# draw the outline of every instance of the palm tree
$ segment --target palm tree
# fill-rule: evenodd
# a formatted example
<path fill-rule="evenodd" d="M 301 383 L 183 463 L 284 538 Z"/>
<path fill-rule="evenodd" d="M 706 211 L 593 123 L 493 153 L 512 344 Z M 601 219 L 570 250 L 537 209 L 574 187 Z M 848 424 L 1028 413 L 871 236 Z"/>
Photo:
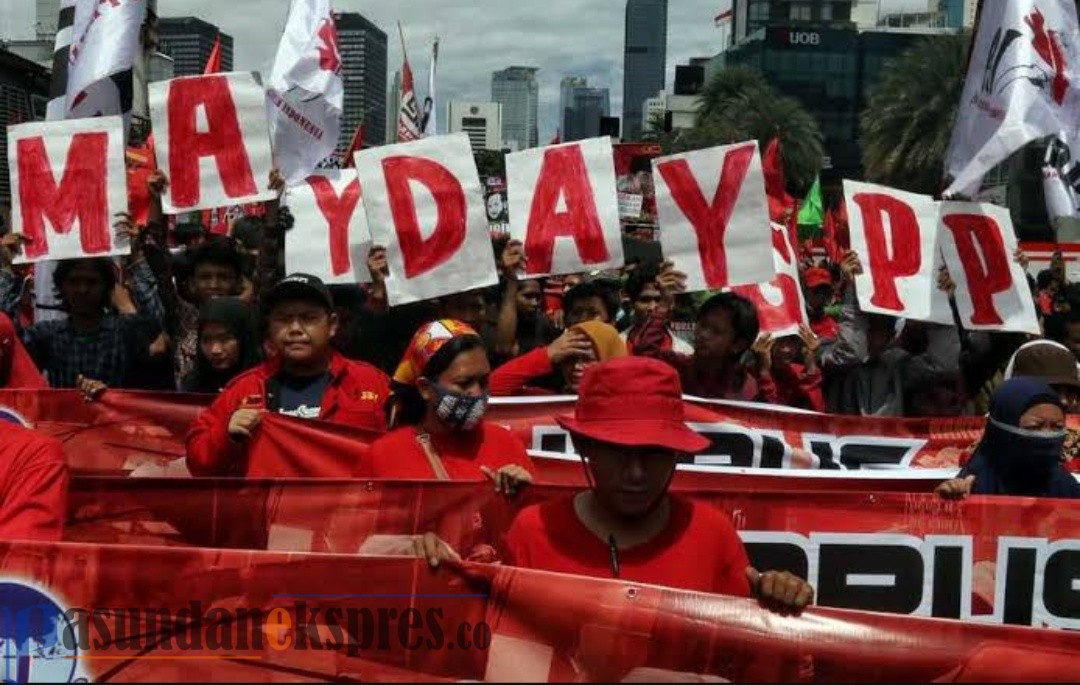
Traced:
<path fill-rule="evenodd" d="M 767 81 L 761 73 L 751 68 L 739 66 L 725 69 L 714 75 L 702 92 L 695 126 L 691 129 L 668 132 L 654 129 L 650 138 L 661 143 L 666 152 L 679 152 L 756 139 L 763 150 L 774 137 L 780 137 L 786 181 L 790 192 L 797 196 L 803 195 L 819 172 L 824 152 L 821 133 L 816 121 L 797 100 L 781 95 Z"/>
<path fill-rule="evenodd" d="M 941 190 L 945 157 L 963 89 L 970 35 L 930 36 L 910 48 L 886 65 L 860 120 L 864 168 L 867 180 L 922 194 L 936 194 Z"/>

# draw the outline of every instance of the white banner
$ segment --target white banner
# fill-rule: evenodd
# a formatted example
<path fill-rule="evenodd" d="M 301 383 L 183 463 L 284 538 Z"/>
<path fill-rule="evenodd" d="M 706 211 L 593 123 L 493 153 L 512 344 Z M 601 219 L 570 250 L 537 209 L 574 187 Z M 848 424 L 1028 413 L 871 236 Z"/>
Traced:
<path fill-rule="evenodd" d="M 940 204 L 939 244 L 947 267 L 956 286 L 956 303 L 963 327 L 970 330 L 1000 330 L 1040 334 L 1034 302 L 1023 267 L 1013 258 L 1017 243 L 1009 209 L 988 204 L 946 202 Z"/>
<path fill-rule="evenodd" d="M 16 125 L 7 127 L 8 155 L 12 193 L 12 230 L 28 238 L 15 263 L 29 263 L 61 259 L 129 254 L 130 246 L 127 236 L 117 238 L 113 227 L 117 213 L 127 213 L 127 188 L 123 116 L 96 118 Z"/>
<path fill-rule="evenodd" d="M 945 194 L 974 197 L 985 174 L 1027 143 L 1059 132 L 1080 130 L 1080 30 L 1075 0 L 997 0 L 982 3 L 979 25 L 969 64 L 965 85 L 948 152 L 946 168 L 953 181 Z"/>
<path fill-rule="evenodd" d="M 510 206 L 510 231 L 512 239 L 522 241 L 526 259 L 526 273 L 530 278 L 623 267 L 624 263 L 613 150 L 610 138 L 603 137 L 509 154 L 506 158 L 508 194 Z"/>
<path fill-rule="evenodd" d="M 395 306 L 494 285 L 498 282 L 493 251 L 489 235 L 484 196 L 469 140 L 465 133 L 423 139 L 417 142 L 372 148 L 355 154 L 355 163 L 364 197 L 364 204 L 374 243 L 387 247 L 389 274 L 386 282 L 389 303 Z"/>
<path fill-rule="evenodd" d="M 284 200 L 294 218 L 294 227 L 286 232 L 286 273 L 306 273 L 319 277 L 326 284 L 350 284 L 371 282 L 367 261 L 372 243 L 362 199 L 360 185 L 354 168 L 337 171 L 329 171 L 311 175 L 301 184 L 289 187 Z"/>
<path fill-rule="evenodd" d="M 170 214 L 276 199 L 277 195 L 267 187 L 273 166 L 265 104 L 265 94 L 254 71 L 187 77 L 149 84 L 149 97 L 158 164 L 168 176 L 169 183 L 162 198 L 163 210 Z"/>
<path fill-rule="evenodd" d="M 341 74 L 341 59 L 336 28 L 328 0 L 293 0 L 289 15 L 267 86 L 267 109 L 276 165 L 289 185 L 298 185 L 314 170 L 320 161 L 332 154 L 339 141 L 341 116 L 344 108 L 344 86 Z"/>
<path fill-rule="evenodd" d="M 690 152 L 653 160 L 657 207 L 663 253 L 681 271 L 687 275 L 686 287 L 689 292 L 711 290 L 741 284 L 767 283 L 776 276 L 763 170 L 756 141 Z"/>

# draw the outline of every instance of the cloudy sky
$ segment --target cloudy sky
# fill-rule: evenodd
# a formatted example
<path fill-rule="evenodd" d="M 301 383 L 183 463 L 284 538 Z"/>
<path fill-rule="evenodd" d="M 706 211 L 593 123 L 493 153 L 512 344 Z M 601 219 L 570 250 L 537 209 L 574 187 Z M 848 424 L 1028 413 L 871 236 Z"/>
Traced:
<path fill-rule="evenodd" d="M 545 142 L 555 135 L 560 79 L 569 73 L 588 77 L 590 85 L 611 88 L 613 116 L 621 116 L 624 2 L 620 0 L 332 0 L 334 9 L 361 13 L 390 34 L 390 71 L 400 67 L 401 55 L 395 24 L 400 20 L 404 25 L 418 90 L 426 91 L 428 45 L 435 34 L 441 37 L 439 80 L 439 100 L 458 99 L 490 100 L 490 72 L 513 65 L 540 67 L 540 140 Z M 158 0 L 159 16 L 197 16 L 216 24 L 235 38 L 235 69 L 269 70 L 287 11 L 289 0 Z M 730 5 L 730 0 L 670 0 L 668 54 L 669 89 L 673 80 L 674 66 L 696 56 L 712 56 L 719 51 L 721 36 L 712 19 L 719 11 Z M 0 30 L 6 33 L 32 32 L 34 0 L 0 0 Z"/>

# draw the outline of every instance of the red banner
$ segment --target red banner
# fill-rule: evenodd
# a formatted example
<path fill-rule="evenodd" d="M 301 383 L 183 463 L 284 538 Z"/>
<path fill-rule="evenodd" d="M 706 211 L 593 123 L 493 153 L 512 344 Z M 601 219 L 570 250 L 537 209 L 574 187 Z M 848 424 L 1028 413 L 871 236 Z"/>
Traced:
<path fill-rule="evenodd" d="M 821 605 L 914 615 L 1080 629 L 1080 552 L 1080 506 L 1057 501 L 1005 498 L 971 498 L 960 502 L 944 501 L 931 494 L 815 492 L 755 491 L 716 478 L 713 489 L 676 488 L 681 495 L 709 503 L 727 512 L 740 532 L 753 562 L 761 569 L 787 569 L 808 579 L 817 589 Z M 502 539 L 517 512 L 526 505 L 574 492 L 566 486 L 532 486 L 511 504 L 485 484 L 463 483 L 305 480 L 154 479 L 82 477 L 73 480 L 66 540 L 74 542 L 202 546 L 345 554 L 403 552 L 400 537 L 434 531 L 470 560 L 494 561 L 502 557 Z"/>
<path fill-rule="evenodd" d="M 868 468 L 956 468 L 961 454 L 981 436 L 982 418 L 932 419 L 880 419 L 793 412 L 761 405 L 744 405 L 693 400 L 688 407 L 687 422 L 712 440 L 712 448 L 695 457 L 695 465 L 705 468 L 719 466 L 772 469 L 816 469 L 852 471 Z M 85 404 L 74 390 L 20 391 L 0 390 L 0 412 L 13 410 L 44 432 L 63 438 L 72 467 L 79 471 L 130 472 L 141 466 L 161 467 L 184 456 L 183 438 L 188 426 L 210 397 L 178 394 L 107 391 L 99 402 Z M 349 477 L 362 453 L 362 444 L 373 437 L 324 424 L 273 417 L 262 430 L 248 475 L 281 477 L 296 476 Z M 573 412 L 573 398 L 518 398 L 494 400 L 488 418 L 513 429 L 531 450 L 565 455 L 573 453 L 567 434 L 552 420 L 556 414 Z M 323 443 L 330 453 L 312 448 Z M 345 447 L 344 455 L 333 453 Z"/>
<path fill-rule="evenodd" d="M 1080 635 L 1064 631 L 1046 631 L 813 608 L 798 616 L 771 615 L 753 602 L 621 582 L 557 575 L 489 565 L 431 571 L 422 562 L 403 558 L 60 544 L 0 543 L 0 584 L 9 649 L 5 658 L 6 680 L 197 681 L 355 680 L 384 682 L 412 680 L 619 681 L 701 681 L 703 675 L 740 682 L 892 682 L 1065 681 L 1072 678 L 1080 651 Z"/>

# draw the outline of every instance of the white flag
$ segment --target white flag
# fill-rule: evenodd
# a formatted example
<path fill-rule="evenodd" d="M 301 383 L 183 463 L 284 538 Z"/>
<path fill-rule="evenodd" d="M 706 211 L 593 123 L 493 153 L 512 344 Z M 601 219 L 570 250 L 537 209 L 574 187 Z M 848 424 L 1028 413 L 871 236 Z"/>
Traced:
<path fill-rule="evenodd" d="M 293 0 L 267 87 L 267 109 L 276 164 L 290 186 L 302 182 L 324 158 L 329 157 L 339 142 L 344 88 L 336 27 L 328 0 Z"/>
<path fill-rule="evenodd" d="M 1027 143 L 1063 131 L 1077 131 L 1080 127 L 1080 39 L 1075 0 L 1011 0 L 984 3 L 961 102 L 947 157 L 946 171 L 954 179 L 945 194 L 975 195 L 985 174 Z"/>
<path fill-rule="evenodd" d="M 437 135 L 437 112 L 436 83 L 439 47 L 439 40 L 436 36 L 432 49 L 429 72 L 429 86 L 428 95 L 425 101 L 421 121 L 421 128 L 425 137 Z"/>
<path fill-rule="evenodd" d="M 1066 217 L 1080 217 L 1080 135 L 1061 133 L 1049 142 L 1043 167 L 1044 189 L 1048 215 L 1051 221 Z"/>
<path fill-rule="evenodd" d="M 69 115 L 79 110 L 83 100 L 91 95 L 87 92 L 94 84 L 115 75 L 132 69 L 139 46 L 140 31 L 146 12 L 146 0 L 111 0 L 107 2 L 96 0 L 76 0 L 66 84 L 66 110 Z M 87 112 L 91 116 L 98 112 Z"/>

